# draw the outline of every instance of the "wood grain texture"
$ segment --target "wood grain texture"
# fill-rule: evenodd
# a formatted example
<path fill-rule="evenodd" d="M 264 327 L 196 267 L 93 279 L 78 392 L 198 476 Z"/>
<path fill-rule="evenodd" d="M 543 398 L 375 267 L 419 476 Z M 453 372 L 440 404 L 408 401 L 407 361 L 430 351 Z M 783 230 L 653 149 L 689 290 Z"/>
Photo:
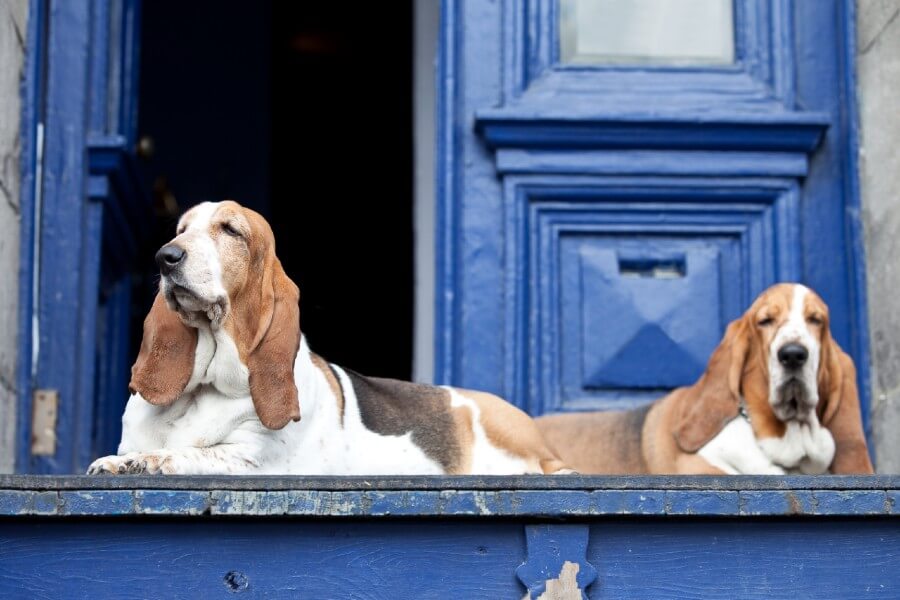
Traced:
<path fill-rule="evenodd" d="M 523 527 L 513 522 L 471 523 L 423 521 L 416 524 L 318 521 L 279 521 L 191 522 L 156 519 L 152 521 L 0 522 L 0 588 L 4 599 L 72 598 L 223 598 L 239 591 L 256 598 L 390 598 L 519 598 L 525 591 L 515 576 L 515 568 L 525 560 Z"/>
<path fill-rule="evenodd" d="M 0 586 L 4 598 L 211 598 L 242 592 L 250 597 L 363 598 L 521 598 L 525 591 L 514 575 L 525 559 L 524 525 L 516 520 L 410 521 L 314 520 L 303 519 L 175 520 L 154 517 L 142 519 L 0 519 Z M 880 518 L 819 520 L 646 519 L 631 517 L 593 521 L 585 560 L 597 570 L 597 578 L 587 590 L 589 598 L 646 599 L 742 598 L 763 599 L 897 597 L 900 590 L 900 534 L 897 521 Z M 548 565 L 563 562 L 551 552 L 544 555 Z"/>
<path fill-rule="evenodd" d="M 898 598 L 900 590 L 900 523 L 890 520 L 868 520 L 788 521 L 754 520 L 752 524 L 732 520 L 710 521 L 682 520 L 600 523 L 593 525 L 587 559 L 598 568 L 598 580 L 589 591 L 589 598 L 639 599 L 643 600 L 713 598 L 743 599 L 854 598 Z"/>

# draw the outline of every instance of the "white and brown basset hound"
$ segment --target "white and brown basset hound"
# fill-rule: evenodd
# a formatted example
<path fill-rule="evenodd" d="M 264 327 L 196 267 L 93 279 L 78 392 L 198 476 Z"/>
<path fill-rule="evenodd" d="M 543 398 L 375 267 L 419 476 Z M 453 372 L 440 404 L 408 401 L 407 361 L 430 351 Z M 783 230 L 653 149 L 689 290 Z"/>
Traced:
<path fill-rule="evenodd" d="M 176 237 L 155 256 L 162 272 L 160 291 L 145 322 L 140 353 L 134 365 L 118 454 L 97 459 L 87 473 L 379 475 L 383 474 L 509 474 L 570 472 L 546 445 L 530 416 L 497 397 L 484 393 L 366 377 L 334 365 L 311 353 L 299 324 L 299 290 L 281 268 L 270 226 L 260 215 L 231 201 L 199 204 L 180 219 Z"/>
<path fill-rule="evenodd" d="M 800 284 L 778 284 L 762 293 L 743 316 L 730 324 L 720 345 L 714 352 L 704 375 L 693 386 L 680 388 L 653 404 L 632 411 L 558 415 L 539 418 L 538 424 L 550 445 L 565 462 L 580 473 L 629 474 L 774 474 L 873 473 L 862 425 L 854 363 L 830 336 L 828 307 L 816 293 Z"/>

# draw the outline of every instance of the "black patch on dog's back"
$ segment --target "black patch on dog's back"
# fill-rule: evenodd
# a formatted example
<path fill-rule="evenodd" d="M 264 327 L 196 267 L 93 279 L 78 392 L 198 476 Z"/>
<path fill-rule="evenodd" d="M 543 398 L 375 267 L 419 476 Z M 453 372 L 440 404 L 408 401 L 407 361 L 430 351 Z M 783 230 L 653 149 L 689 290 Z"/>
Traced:
<path fill-rule="evenodd" d="M 647 466 L 644 460 L 642 446 L 642 436 L 645 420 L 654 403 L 650 403 L 640 407 L 619 413 L 617 421 L 609 434 L 609 446 L 615 456 L 616 464 L 626 465 L 631 464 L 640 465 L 642 472 L 646 472 Z"/>
<path fill-rule="evenodd" d="M 384 435 L 401 436 L 411 431 L 411 439 L 430 458 L 436 461 L 448 472 L 457 468 L 461 459 L 461 451 L 455 432 L 455 422 L 449 410 L 449 391 L 437 387 L 396 380 L 363 376 L 348 369 L 344 369 L 350 379 L 358 404 L 363 425 L 372 431 Z"/>
<path fill-rule="evenodd" d="M 651 402 L 637 408 L 626 411 L 624 421 L 625 429 L 630 432 L 638 443 L 640 443 L 644 423 L 648 414 L 654 403 Z"/>

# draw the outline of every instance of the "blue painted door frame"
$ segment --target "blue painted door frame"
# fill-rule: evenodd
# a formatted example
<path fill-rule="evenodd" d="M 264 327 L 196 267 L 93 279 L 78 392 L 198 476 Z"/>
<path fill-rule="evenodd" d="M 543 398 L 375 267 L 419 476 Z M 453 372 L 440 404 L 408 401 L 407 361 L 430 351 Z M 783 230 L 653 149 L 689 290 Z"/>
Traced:
<path fill-rule="evenodd" d="M 857 361 L 864 415 L 868 428 L 869 360 L 856 153 L 854 54 L 855 10 L 853 0 L 735 0 L 735 64 L 686 68 L 565 65 L 559 61 L 556 0 L 446 1 L 443 5 L 438 73 L 439 111 L 436 372 L 437 381 L 500 393 L 534 413 L 634 406 L 696 379 L 729 320 L 738 317 L 761 290 L 778 281 L 802 281 L 818 291 L 831 307 L 833 334 Z"/>
<path fill-rule="evenodd" d="M 18 472 L 66 473 L 83 471 L 99 447 L 107 447 L 117 434 L 127 381 L 130 275 L 140 241 L 150 220 L 150 204 L 135 169 L 138 0 L 31 0 L 30 7 L 23 121 L 23 163 L 20 295 L 19 391 L 16 468 Z M 31 455 L 32 395 L 38 389 L 56 390 L 59 400 L 55 454 L 47 456 Z"/>

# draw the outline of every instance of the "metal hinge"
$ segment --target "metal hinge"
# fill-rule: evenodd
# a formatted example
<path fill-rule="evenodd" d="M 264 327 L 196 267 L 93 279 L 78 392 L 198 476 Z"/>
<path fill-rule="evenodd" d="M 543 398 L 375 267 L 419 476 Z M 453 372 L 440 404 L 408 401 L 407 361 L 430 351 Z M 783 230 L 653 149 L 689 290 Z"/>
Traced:
<path fill-rule="evenodd" d="M 31 444 L 31 455 L 51 456 L 55 454 L 57 441 L 56 430 L 58 412 L 59 394 L 57 390 L 49 389 L 38 389 L 33 392 L 33 410 Z"/>

